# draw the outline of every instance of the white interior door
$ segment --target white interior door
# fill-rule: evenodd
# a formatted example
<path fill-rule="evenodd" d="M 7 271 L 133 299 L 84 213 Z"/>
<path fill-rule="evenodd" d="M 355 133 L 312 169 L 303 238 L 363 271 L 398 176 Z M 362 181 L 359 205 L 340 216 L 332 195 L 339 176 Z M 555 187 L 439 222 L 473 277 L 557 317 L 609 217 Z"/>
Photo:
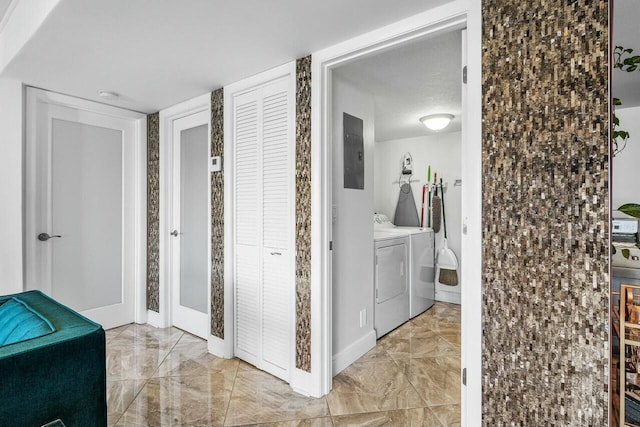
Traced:
<path fill-rule="evenodd" d="M 209 111 L 202 111 L 173 121 L 171 191 L 172 228 L 170 233 L 171 259 L 172 324 L 202 338 L 207 338 L 209 303 L 208 293 L 209 275 L 209 176 Z"/>
<path fill-rule="evenodd" d="M 234 199 L 235 341 L 235 355 L 288 382 L 290 377 L 293 349 L 294 324 L 293 231 L 294 227 L 293 198 L 294 191 L 293 99 L 290 78 L 283 78 L 234 96 L 233 101 L 232 137 L 234 150 Z"/>
<path fill-rule="evenodd" d="M 27 289 L 39 289 L 66 305 L 108 328 L 130 323 L 134 321 L 135 247 L 136 220 L 135 209 L 135 160 L 137 139 L 135 114 L 119 109 L 78 100 L 80 106 L 56 102 L 47 92 L 29 89 L 28 105 L 27 156 L 27 225 L 25 246 L 27 250 Z M 74 100 L 64 96 L 65 101 Z"/>

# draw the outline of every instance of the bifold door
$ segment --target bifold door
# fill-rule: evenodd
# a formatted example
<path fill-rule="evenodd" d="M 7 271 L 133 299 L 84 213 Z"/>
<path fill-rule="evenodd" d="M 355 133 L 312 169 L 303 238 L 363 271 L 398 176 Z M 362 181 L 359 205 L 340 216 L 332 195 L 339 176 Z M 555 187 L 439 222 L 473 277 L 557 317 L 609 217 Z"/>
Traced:
<path fill-rule="evenodd" d="M 233 97 L 234 196 L 235 308 L 235 354 L 262 369 L 288 381 L 291 361 L 294 311 L 293 254 L 292 235 L 294 215 L 292 198 L 294 169 L 293 162 L 293 100 L 289 76 Z"/>

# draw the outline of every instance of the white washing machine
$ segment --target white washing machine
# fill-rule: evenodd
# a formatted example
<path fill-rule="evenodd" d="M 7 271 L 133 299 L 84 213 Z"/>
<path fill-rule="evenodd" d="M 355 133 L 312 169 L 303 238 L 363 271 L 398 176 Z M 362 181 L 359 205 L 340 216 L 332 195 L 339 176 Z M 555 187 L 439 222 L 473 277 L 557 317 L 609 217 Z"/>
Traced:
<path fill-rule="evenodd" d="M 410 303 L 409 292 L 409 236 L 396 233 L 374 232 L 374 293 L 375 297 L 374 314 L 374 324 L 377 339 L 409 320 Z"/>
<path fill-rule="evenodd" d="M 434 233 L 431 228 L 405 227 L 399 227 L 394 225 L 385 214 L 374 214 L 374 233 L 389 233 L 409 236 L 409 277 L 410 299 L 410 319 L 424 312 L 434 304 L 435 298 L 435 247 Z"/>

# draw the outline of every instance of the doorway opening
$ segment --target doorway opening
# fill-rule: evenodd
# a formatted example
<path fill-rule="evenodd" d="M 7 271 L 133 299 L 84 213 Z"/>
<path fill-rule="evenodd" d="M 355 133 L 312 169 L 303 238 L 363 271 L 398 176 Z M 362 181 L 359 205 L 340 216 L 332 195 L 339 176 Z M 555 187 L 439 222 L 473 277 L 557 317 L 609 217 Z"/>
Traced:
<path fill-rule="evenodd" d="M 333 84 L 340 71 L 340 67 L 369 57 L 452 32 L 468 30 L 469 47 L 456 59 L 467 58 L 468 69 L 466 74 L 466 104 L 462 108 L 462 116 L 460 144 L 461 214 L 461 235 L 460 254 L 464 261 L 460 266 L 459 279 L 465 288 L 459 299 L 463 306 L 460 318 L 460 371 L 456 373 L 457 387 L 460 392 L 460 410 L 462 423 L 469 419 L 479 419 L 481 411 L 481 241 L 481 152 L 481 58 L 479 10 L 459 9 L 454 5 L 431 11 L 420 19 L 418 24 L 414 21 L 402 23 L 349 41 L 314 54 L 313 71 L 314 79 L 320 79 L 320 84 L 314 87 L 317 127 L 312 131 L 317 144 L 313 155 L 315 168 L 320 186 L 316 188 L 315 199 L 320 207 L 313 211 L 320 219 L 313 233 L 318 238 L 320 255 L 313 267 L 320 277 L 321 286 L 316 290 L 320 303 L 314 305 L 314 311 L 320 315 L 319 335 L 316 342 L 322 356 L 318 363 L 322 373 L 319 389 L 323 394 L 331 391 L 335 370 L 333 366 L 336 361 L 346 367 L 355 353 L 365 354 L 375 340 L 375 307 L 371 324 L 368 310 L 357 309 L 351 319 L 357 327 L 361 324 L 371 328 L 365 337 L 360 339 L 349 357 L 341 360 L 335 359 L 333 315 L 333 285 L 334 205 L 334 187 L 345 182 L 334 183 L 334 139 L 341 131 L 335 129 L 334 117 L 338 114 L 333 109 L 336 92 Z M 367 233 L 369 241 L 370 269 L 361 272 L 370 276 L 369 294 L 362 297 L 371 306 L 375 305 L 374 269 L 373 214 L 375 210 L 372 202 L 366 223 L 372 226 Z M 456 180 L 454 173 L 445 193 L 445 204 Z M 338 220 L 344 209 L 337 208 L 335 214 Z M 424 182 L 426 171 L 420 171 Z M 407 268 L 400 263 L 399 271 Z M 350 258 L 361 256 L 349 253 Z M 394 170 L 397 174 L 400 168 L 396 165 Z"/>
<path fill-rule="evenodd" d="M 331 73 L 332 113 L 332 324 L 333 374 L 355 381 L 351 376 L 367 368 L 375 378 L 395 370 L 400 384 L 416 390 L 416 397 L 430 406 L 460 405 L 460 318 L 461 288 L 459 265 L 464 259 L 461 249 L 462 221 L 461 205 L 462 193 L 461 165 L 462 125 L 466 118 L 463 109 L 463 49 L 466 33 L 463 28 L 430 35 L 376 54 L 367 56 L 333 68 Z M 420 119 L 434 115 L 453 118 L 443 129 L 431 130 Z M 407 359 L 412 361 L 404 370 L 395 363 Z"/>
<path fill-rule="evenodd" d="M 175 326 L 204 339 L 209 339 L 211 250 L 209 236 L 211 235 L 210 188 L 210 98 L 208 94 L 194 98 L 161 111 L 160 154 L 160 263 L 162 271 L 160 275 L 159 316 L 155 316 L 150 312 L 149 323 L 159 327 Z"/>
<path fill-rule="evenodd" d="M 145 165 L 143 131 L 145 118 L 143 114 L 34 88 L 27 88 L 27 125 L 25 189 L 25 210 L 26 290 L 38 289 L 102 325 L 106 329 L 144 320 L 144 237 L 143 218 Z"/>

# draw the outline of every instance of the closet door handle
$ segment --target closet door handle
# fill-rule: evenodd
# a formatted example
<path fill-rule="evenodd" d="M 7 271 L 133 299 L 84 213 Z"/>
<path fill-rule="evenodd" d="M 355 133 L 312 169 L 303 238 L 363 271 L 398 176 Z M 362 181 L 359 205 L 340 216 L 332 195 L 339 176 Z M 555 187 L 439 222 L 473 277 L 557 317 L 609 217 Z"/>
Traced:
<path fill-rule="evenodd" d="M 281 252 L 270 252 L 271 255 L 278 255 L 278 256 L 282 255 Z"/>

